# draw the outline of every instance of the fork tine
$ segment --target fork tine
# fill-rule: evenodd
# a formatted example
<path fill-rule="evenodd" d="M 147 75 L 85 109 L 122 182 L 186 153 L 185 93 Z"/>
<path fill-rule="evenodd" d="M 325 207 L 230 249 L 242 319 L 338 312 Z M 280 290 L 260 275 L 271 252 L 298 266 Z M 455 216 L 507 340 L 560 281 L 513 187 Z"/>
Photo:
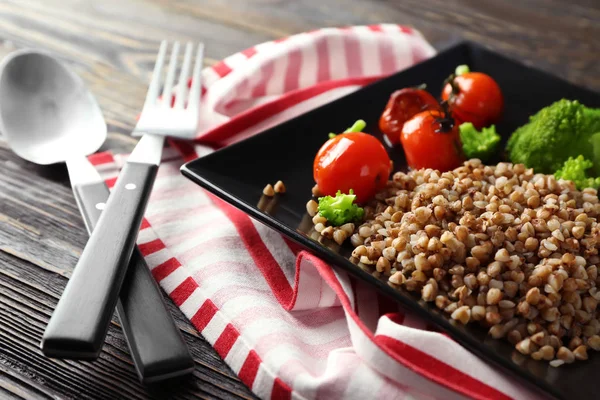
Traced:
<path fill-rule="evenodd" d="M 155 103 L 158 96 L 159 91 L 161 82 L 162 71 L 167 48 L 167 41 L 163 40 L 160 46 L 151 80 L 147 93 L 145 101 L 144 107 L 152 105 Z"/>
<path fill-rule="evenodd" d="M 162 100 L 161 104 L 166 108 L 170 108 L 172 101 L 172 93 L 175 76 L 177 65 L 178 59 L 177 59 L 180 46 L 179 42 L 174 42 L 172 49 L 171 56 L 164 87 L 163 91 Z"/>
<path fill-rule="evenodd" d="M 178 83 L 178 87 L 176 97 L 174 108 L 178 109 L 182 109 L 185 104 L 185 97 L 188 86 L 188 77 L 191 64 L 191 59 L 193 47 L 192 43 L 188 42 L 186 45 L 184 59 Z"/>
<path fill-rule="evenodd" d="M 192 85 L 190 91 L 188 102 L 188 109 L 192 108 L 197 109 L 200 101 L 201 91 L 201 72 L 203 60 L 204 47 L 204 43 L 199 43 L 192 77 Z"/>

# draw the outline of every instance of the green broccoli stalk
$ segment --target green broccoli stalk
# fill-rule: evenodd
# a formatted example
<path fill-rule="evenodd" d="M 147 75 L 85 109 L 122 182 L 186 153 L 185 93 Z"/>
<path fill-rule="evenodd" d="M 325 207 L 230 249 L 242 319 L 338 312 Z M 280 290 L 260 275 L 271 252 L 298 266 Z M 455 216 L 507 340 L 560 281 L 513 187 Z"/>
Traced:
<path fill-rule="evenodd" d="M 593 166 L 592 162 L 585 159 L 581 154 L 576 158 L 569 157 L 565 162 L 562 168 L 555 172 L 554 176 L 558 179 L 570 180 L 574 182 L 577 188 L 581 190 L 587 188 L 596 188 L 600 187 L 600 178 L 587 177 L 585 171 Z"/>
<path fill-rule="evenodd" d="M 501 139 L 500 135 L 496 133 L 494 124 L 487 128 L 485 126 L 480 132 L 475 128 L 473 124 L 469 122 L 466 122 L 459 125 L 460 137 L 465 155 L 469 158 L 477 158 L 483 161 L 485 161 L 493 156 Z"/>
<path fill-rule="evenodd" d="M 329 196 L 320 197 L 318 200 L 318 212 L 322 217 L 326 218 L 331 225 L 339 226 L 349 222 L 360 222 L 364 215 L 364 209 L 353 203 L 357 197 L 351 189 L 349 194 L 344 194 L 338 191 L 335 197 Z"/>
<path fill-rule="evenodd" d="M 532 168 L 538 173 L 553 173 L 563 166 L 564 162 L 570 157 L 576 157 L 581 155 L 588 160 L 593 160 L 597 164 L 594 154 L 593 146 L 589 143 L 593 134 L 600 132 L 600 110 L 588 108 L 577 101 L 562 99 L 542 109 L 530 118 L 529 122 L 516 130 L 510 138 L 507 144 L 507 149 L 510 160 L 514 163 L 524 163 L 528 168 Z"/>
<path fill-rule="evenodd" d="M 366 127 L 366 122 L 363 120 L 357 120 L 350 128 L 346 129 L 343 133 L 360 132 Z M 333 138 L 338 135 L 334 133 L 329 133 L 329 138 Z"/>

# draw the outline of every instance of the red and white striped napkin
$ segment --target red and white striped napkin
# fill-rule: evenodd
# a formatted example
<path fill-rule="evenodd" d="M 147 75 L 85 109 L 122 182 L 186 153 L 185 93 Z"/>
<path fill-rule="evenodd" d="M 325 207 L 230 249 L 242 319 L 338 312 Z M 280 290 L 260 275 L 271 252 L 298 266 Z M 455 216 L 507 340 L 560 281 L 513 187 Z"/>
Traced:
<path fill-rule="evenodd" d="M 275 399 L 405 399 L 534 399 L 538 396 L 472 354 L 443 334 L 432 329 L 422 320 L 398 308 L 396 304 L 377 295 L 373 289 L 334 269 L 272 230 L 204 191 L 181 175 L 179 169 L 183 162 L 242 139 L 359 88 L 364 85 L 432 56 L 435 52 L 418 31 L 404 26 L 386 24 L 322 29 L 258 45 L 234 55 L 205 70 L 200 129 L 196 143 L 172 141 L 164 156 L 138 239 L 138 244 L 155 278 L 164 290 L 245 384 L 259 397 Z M 113 186 L 125 156 L 103 153 L 89 156 L 109 185 Z"/>

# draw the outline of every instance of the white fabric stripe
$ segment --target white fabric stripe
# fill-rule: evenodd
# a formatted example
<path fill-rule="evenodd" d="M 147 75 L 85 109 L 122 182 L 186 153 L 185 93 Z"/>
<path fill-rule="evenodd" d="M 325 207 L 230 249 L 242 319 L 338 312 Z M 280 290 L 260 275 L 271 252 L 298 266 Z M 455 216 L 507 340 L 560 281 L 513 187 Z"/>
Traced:
<path fill-rule="evenodd" d="M 238 93 L 238 99 L 247 99 L 251 97 L 251 94 L 254 88 L 264 79 L 263 74 L 263 69 L 259 68 L 251 75 L 244 78 L 248 79 L 248 83 L 246 92 Z"/>
<path fill-rule="evenodd" d="M 164 290 L 168 295 L 179 286 L 183 281 L 189 277 L 189 273 L 187 272 L 185 268 L 178 268 L 162 280 L 160 281 L 160 285 Z"/>
<path fill-rule="evenodd" d="M 355 302 L 354 298 L 351 284 L 350 279 L 347 273 L 333 269 L 334 274 L 341 286 L 344 291 L 348 297 L 352 309 L 355 309 Z"/>
<path fill-rule="evenodd" d="M 310 35 L 306 35 L 305 42 L 301 52 L 302 56 L 302 68 L 300 69 L 299 82 L 299 86 L 302 88 L 312 86 L 317 83 L 317 75 L 319 62 L 315 44 Z"/>
<path fill-rule="evenodd" d="M 201 213 L 196 214 L 193 218 L 188 218 L 181 221 L 171 221 L 160 224 L 153 220 L 153 215 L 147 218 L 153 230 L 162 237 L 164 242 L 167 243 L 170 237 L 183 235 L 187 232 L 206 226 L 207 223 L 212 223 L 215 228 L 207 229 L 203 234 L 203 241 L 218 237 L 225 236 L 228 232 L 232 232 L 232 224 L 224 217 L 219 209 L 215 208 L 213 209 L 208 209 Z M 187 240 L 171 247 L 174 253 L 179 254 L 197 244 L 199 238 L 190 236 Z"/>
<path fill-rule="evenodd" d="M 169 249 L 165 248 L 144 257 L 150 269 L 153 269 L 159 265 L 163 264 L 165 262 L 169 259 L 173 257 Z"/>
<path fill-rule="evenodd" d="M 378 348 L 376 344 L 369 339 L 356 324 L 349 315 L 347 319 L 349 329 L 351 333 L 353 345 L 357 353 L 370 367 L 374 369 L 391 380 L 399 383 L 404 386 L 419 388 L 419 392 L 434 396 L 439 399 L 450 400 L 462 400 L 464 397 L 435 383 L 405 367 L 390 357 Z"/>
<path fill-rule="evenodd" d="M 316 375 L 320 375 L 325 371 L 327 364 L 327 359 L 323 357 L 319 359 L 315 358 L 312 354 L 301 351 L 298 347 L 286 342 L 275 342 L 266 352 L 262 357 L 263 363 L 274 371 L 279 371 L 282 366 L 294 361 L 300 362 L 309 374 Z"/>
<path fill-rule="evenodd" d="M 324 288 L 321 292 L 321 296 L 320 307 L 332 307 L 336 306 L 336 307 L 341 305 L 339 301 L 335 292 L 329 287 L 325 281 L 321 281 Z"/>
<path fill-rule="evenodd" d="M 225 328 L 228 323 L 226 319 L 221 316 L 218 310 L 206 326 L 201 332 L 204 337 L 212 344 L 216 342 L 223 332 Z"/>
<path fill-rule="evenodd" d="M 346 63 L 346 59 L 344 43 L 344 39 L 341 33 L 339 31 L 327 37 L 329 53 L 329 57 L 330 79 L 335 80 L 344 79 L 348 77 L 348 68 Z"/>
<path fill-rule="evenodd" d="M 513 398 L 524 399 L 533 399 L 538 398 L 522 388 L 506 375 L 497 371 L 449 338 L 439 333 L 419 330 L 397 324 L 386 317 L 382 317 L 377 332 L 388 336 L 397 338 L 403 342 L 424 352 L 448 364 L 470 376 L 500 391 Z M 454 362 L 461 359 L 460 363 Z"/>
<path fill-rule="evenodd" d="M 348 385 L 344 394 L 345 398 L 352 399 L 364 399 L 373 398 L 374 394 L 377 394 L 383 385 L 384 382 L 367 364 L 359 363 L 352 375 L 348 380 Z M 365 385 L 365 382 L 369 382 L 369 385 Z"/>
<path fill-rule="evenodd" d="M 310 329 L 303 329 L 299 326 L 294 326 L 291 322 L 285 321 L 277 317 L 263 317 L 257 316 L 257 320 L 245 326 L 240 328 L 249 344 L 254 345 L 264 337 L 276 333 L 287 333 L 292 336 L 297 338 L 298 342 L 303 343 L 309 346 L 318 346 L 325 345 L 337 340 L 343 340 L 348 334 L 346 327 L 342 326 L 335 320 L 331 322 L 327 322 L 320 326 L 320 330 L 328 334 L 323 336 L 322 332 L 314 332 Z M 281 343 L 272 343 L 269 352 L 273 351 Z M 286 343 L 286 346 L 297 348 L 296 343 Z"/>
<path fill-rule="evenodd" d="M 378 76 L 382 74 L 382 68 L 380 62 L 379 46 L 377 44 L 380 34 L 372 31 L 366 26 L 358 26 L 352 28 L 352 32 L 359 42 L 360 44 L 360 60 L 356 60 L 356 62 L 361 62 L 363 74 L 365 76 Z"/>
<path fill-rule="evenodd" d="M 208 67 L 209 68 L 205 68 L 202 72 L 202 85 L 208 89 L 216 82 L 219 81 L 220 77 L 212 68 Z"/>
<path fill-rule="evenodd" d="M 248 356 L 249 351 L 241 336 L 235 341 L 235 342 L 228 353 L 224 360 L 236 374 L 238 374 Z"/>
<path fill-rule="evenodd" d="M 244 66 L 244 64 L 249 60 L 246 56 L 241 53 L 236 53 L 226 58 L 222 61 L 233 70 Z"/>
<path fill-rule="evenodd" d="M 143 229 L 139 231 L 138 235 L 136 240 L 137 244 L 144 244 L 152 241 L 158 238 L 155 233 L 152 229 L 150 229 L 146 228 L 148 229 Z"/>
<path fill-rule="evenodd" d="M 393 44 L 392 46 L 393 58 L 395 62 L 397 70 L 401 70 L 413 64 L 413 57 L 411 49 L 411 45 L 407 36 L 403 34 L 397 34 L 399 31 L 399 27 L 395 25 L 384 24 L 381 29 L 385 32 L 389 32 L 391 34 L 386 36 Z M 390 35 L 395 32 L 395 35 Z"/>
<path fill-rule="evenodd" d="M 262 399 L 270 399 L 273 388 L 274 378 L 266 369 L 264 360 L 260 365 L 254 380 L 251 390 Z"/>
<path fill-rule="evenodd" d="M 248 263 L 248 255 L 244 248 L 215 248 L 201 254 L 189 260 L 187 264 L 190 272 L 193 273 L 205 266 L 213 264 L 217 262 L 225 263 L 230 262 Z M 218 280 L 227 279 L 232 279 L 231 283 L 241 283 L 247 281 L 242 277 L 238 278 L 237 273 L 230 273 L 225 271 L 217 277 Z"/>
<path fill-rule="evenodd" d="M 202 293 L 201 289 L 198 286 L 190 295 L 179 307 L 184 314 L 189 318 L 193 317 L 202 305 L 206 300 L 206 297 Z"/>
<path fill-rule="evenodd" d="M 298 293 L 295 304 L 293 308 L 295 310 L 304 310 L 318 307 L 322 299 L 322 288 L 326 285 L 314 267 L 307 261 L 303 259 L 299 268 L 299 277 L 298 286 L 296 289 Z"/>
<path fill-rule="evenodd" d="M 264 77 L 269 80 L 267 80 L 266 90 L 266 94 L 274 95 L 278 95 L 284 92 L 285 78 L 285 73 L 289 62 L 289 58 L 286 54 L 272 61 L 274 63 L 273 74 L 269 77 Z"/>
<path fill-rule="evenodd" d="M 257 53 L 253 58 L 259 56 L 263 56 L 262 52 L 263 53 L 268 54 L 273 52 L 278 47 L 282 45 L 280 43 L 276 43 L 272 41 L 268 41 L 254 46 L 255 49 Z"/>

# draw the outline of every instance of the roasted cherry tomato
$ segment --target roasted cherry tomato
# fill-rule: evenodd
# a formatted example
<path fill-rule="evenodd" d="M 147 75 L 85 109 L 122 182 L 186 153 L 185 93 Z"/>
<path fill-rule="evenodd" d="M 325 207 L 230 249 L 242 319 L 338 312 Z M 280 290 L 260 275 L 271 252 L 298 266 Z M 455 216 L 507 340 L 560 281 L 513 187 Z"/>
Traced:
<path fill-rule="evenodd" d="M 381 142 L 373 136 L 362 132 L 352 132 L 340 134 L 327 141 L 318 152 L 314 161 L 313 174 L 321 194 L 334 196 L 338 190 L 347 195 L 352 188 L 357 197 L 357 202 L 363 203 L 369 200 L 380 190 L 386 186 L 391 170 L 390 158 Z"/>
<path fill-rule="evenodd" d="M 401 135 L 401 141 L 408 164 L 412 169 L 430 168 L 439 170 L 443 172 L 454 169 L 459 166 L 465 161 L 458 129 L 452 118 L 446 117 L 444 113 L 436 110 L 422 112 L 416 115 L 404 124 Z"/>
<path fill-rule="evenodd" d="M 449 79 L 442 92 L 442 100 L 447 101 L 453 116 L 459 126 L 462 122 L 472 122 L 474 126 L 478 129 L 497 123 L 502 115 L 503 107 L 503 96 L 499 86 L 493 78 L 486 74 L 478 72 L 466 72 L 459 75 L 452 75 Z"/>
<path fill-rule="evenodd" d="M 400 142 L 400 134 L 404 123 L 418 113 L 427 110 L 439 110 L 440 106 L 436 99 L 428 92 L 424 90 L 415 88 L 406 88 L 394 92 L 391 96 L 379 120 L 379 126 L 381 130 L 392 144 L 396 144 Z"/>

